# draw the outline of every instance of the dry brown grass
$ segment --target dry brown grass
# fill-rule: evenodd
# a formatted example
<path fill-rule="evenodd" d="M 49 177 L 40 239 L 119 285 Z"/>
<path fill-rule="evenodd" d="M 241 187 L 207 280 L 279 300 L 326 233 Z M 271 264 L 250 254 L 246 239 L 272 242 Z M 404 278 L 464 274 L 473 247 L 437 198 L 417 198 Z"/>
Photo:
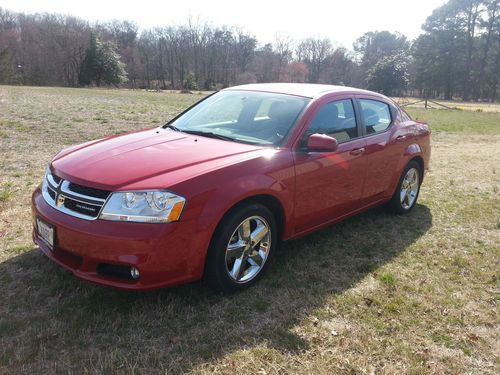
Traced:
<path fill-rule="evenodd" d="M 132 91 L 0 87 L 0 291 L 0 373 L 218 373 L 307 374 L 356 373 L 419 374 L 498 373 L 498 269 L 500 234 L 499 186 L 500 182 L 500 114 L 477 113 L 462 120 L 467 123 L 445 126 L 451 115 L 448 111 L 426 111 L 434 121 L 432 168 L 424 183 L 418 206 L 410 216 L 396 217 L 375 209 L 294 242 L 284 243 L 265 278 L 248 291 L 232 296 L 218 296 L 198 284 L 143 294 L 132 294 L 84 283 L 42 257 L 31 241 L 30 193 L 39 182 L 49 160 L 61 147 L 117 132 L 158 125 L 200 96 Z"/>

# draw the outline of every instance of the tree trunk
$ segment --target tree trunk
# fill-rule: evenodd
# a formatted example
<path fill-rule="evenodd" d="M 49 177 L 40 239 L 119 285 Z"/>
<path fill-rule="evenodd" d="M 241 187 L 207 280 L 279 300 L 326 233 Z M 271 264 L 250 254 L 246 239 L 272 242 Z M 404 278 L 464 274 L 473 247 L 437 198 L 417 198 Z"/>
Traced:
<path fill-rule="evenodd" d="M 491 102 L 495 102 L 497 93 L 498 82 L 499 80 L 498 75 L 494 75 L 493 84 L 492 82 L 491 89 L 491 94 L 490 98 Z M 496 67 L 500 66 L 500 38 L 498 38 L 498 47 L 494 65 Z"/>
<path fill-rule="evenodd" d="M 149 65 L 149 60 L 147 56 L 146 55 L 145 62 L 145 70 L 146 76 L 147 88 L 149 91 L 150 87 L 150 82 Z"/>
<path fill-rule="evenodd" d="M 475 98 L 476 101 L 482 97 L 482 93 L 486 63 L 490 47 L 492 30 L 496 20 L 497 14 L 498 4 L 499 3 L 495 1 L 489 17 L 487 30 L 487 34 L 484 48 L 482 58 L 481 58 L 479 74 Z"/>
<path fill-rule="evenodd" d="M 468 14 L 467 27 L 467 44 L 466 65 L 464 81 L 463 92 L 463 101 L 469 100 L 470 96 L 470 78 L 471 66 L 473 47 L 474 38 L 476 23 L 479 10 L 480 1 L 470 0 L 470 6 L 467 10 Z"/>

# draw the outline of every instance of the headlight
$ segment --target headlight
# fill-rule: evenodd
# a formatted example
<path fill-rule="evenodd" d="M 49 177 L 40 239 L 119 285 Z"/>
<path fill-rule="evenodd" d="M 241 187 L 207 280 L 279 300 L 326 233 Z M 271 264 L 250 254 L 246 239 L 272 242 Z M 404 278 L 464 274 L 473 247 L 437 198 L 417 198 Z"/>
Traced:
<path fill-rule="evenodd" d="M 162 222 L 171 222 L 179 220 L 185 204 L 185 198 L 167 191 L 129 191 L 125 192 L 117 192 L 113 193 L 106 203 L 101 213 L 99 218 L 105 220 L 157 223 Z"/>

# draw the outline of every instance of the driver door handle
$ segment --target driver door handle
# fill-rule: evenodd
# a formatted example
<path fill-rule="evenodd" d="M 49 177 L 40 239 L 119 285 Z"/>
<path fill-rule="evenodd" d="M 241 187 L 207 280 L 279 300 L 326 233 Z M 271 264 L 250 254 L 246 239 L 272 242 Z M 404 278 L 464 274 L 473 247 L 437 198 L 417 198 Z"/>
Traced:
<path fill-rule="evenodd" d="M 362 154 L 365 150 L 365 148 L 363 147 L 359 148 L 357 148 L 350 151 L 350 154 L 353 155 L 358 155 Z"/>

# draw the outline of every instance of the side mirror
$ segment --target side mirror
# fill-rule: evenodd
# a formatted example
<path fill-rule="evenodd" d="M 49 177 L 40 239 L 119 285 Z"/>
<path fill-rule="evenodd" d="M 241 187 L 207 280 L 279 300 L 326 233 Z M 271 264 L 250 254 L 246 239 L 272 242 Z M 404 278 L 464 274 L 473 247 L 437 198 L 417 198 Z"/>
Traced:
<path fill-rule="evenodd" d="M 334 138 L 324 134 L 315 133 L 315 134 L 310 135 L 307 141 L 307 146 L 308 150 L 313 151 L 333 152 L 337 149 L 338 145 L 338 141 Z"/>

